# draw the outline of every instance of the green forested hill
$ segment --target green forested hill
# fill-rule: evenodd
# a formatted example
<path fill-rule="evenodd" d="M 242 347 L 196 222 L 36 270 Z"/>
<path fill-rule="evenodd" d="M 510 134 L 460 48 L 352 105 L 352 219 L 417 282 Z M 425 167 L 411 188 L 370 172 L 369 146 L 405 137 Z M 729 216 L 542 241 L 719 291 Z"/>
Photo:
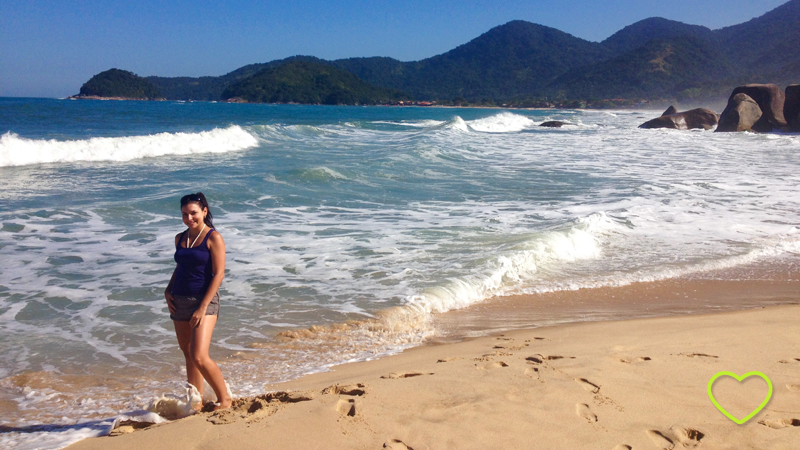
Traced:
<path fill-rule="evenodd" d="M 748 22 L 717 30 L 659 18 L 649 18 L 626 27 L 600 43 L 586 41 L 552 28 L 523 21 L 513 21 L 494 28 L 469 42 L 443 54 L 418 61 L 404 62 L 385 57 L 355 58 L 326 61 L 310 56 L 295 56 L 281 60 L 245 66 L 222 76 L 193 78 L 148 77 L 149 81 L 168 99 L 193 100 L 221 100 L 226 89 L 238 86 L 262 71 L 298 61 L 321 64 L 344 70 L 371 85 L 403 91 L 418 100 L 489 102 L 511 99 L 543 99 L 584 100 L 620 97 L 631 99 L 725 99 L 734 86 L 749 82 L 788 84 L 800 82 L 800 0 L 791 0 L 781 6 Z M 285 100 L 289 97 L 268 89 L 263 78 L 260 85 Z M 293 69 L 287 74 L 300 76 L 301 72 Z M 289 79 L 283 78 L 280 82 L 289 87 Z M 301 102 L 306 101 L 299 98 L 290 101 Z"/>
<path fill-rule="evenodd" d="M 677 96 L 685 96 L 693 99 L 697 94 L 690 91 L 731 75 L 732 69 L 727 58 L 716 50 L 715 46 L 704 40 L 694 37 L 677 37 L 669 39 L 653 39 L 643 46 L 607 61 L 571 71 L 563 75 L 547 88 L 550 95 L 559 98 L 601 99 L 606 98 L 666 98 Z"/>
<path fill-rule="evenodd" d="M 774 71 L 778 71 L 792 63 L 800 62 L 800 0 L 792 0 L 761 16 L 744 23 L 720 29 L 714 32 L 721 42 L 720 50 L 726 54 L 734 63 L 744 66 L 746 72 L 753 74 L 767 74 Z M 795 74 L 800 79 L 800 72 Z"/>
<path fill-rule="evenodd" d="M 327 64 L 299 60 L 295 60 L 277 66 L 264 69 L 251 76 L 229 86 L 222 94 L 222 100 L 237 97 L 251 102 L 268 103 L 285 103 L 326 104 L 330 105 L 343 104 L 378 104 L 405 99 L 409 97 L 398 90 L 377 87 L 363 81 L 351 73 Z"/>
<path fill-rule="evenodd" d="M 83 85 L 80 89 L 79 96 L 117 97 L 135 99 L 155 99 L 162 98 L 162 95 L 153 83 L 128 71 L 112 68 L 94 76 Z"/>
<path fill-rule="evenodd" d="M 713 33 L 709 28 L 687 24 L 658 17 L 654 17 L 642 20 L 625 27 L 600 43 L 616 57 L 641 47 L 654 39 L 664 40 L 682 36 L 695 37 L 704 40 L 714 40 Z"/>
<path fill-rule="evenodd" d="M 792 0 L 772 11 L 745 23 L 713 31 L 706 28 L 658 18 L 644 20 L 625 28 L 601 43 L 622 53 L 618 57 L 571 71 L 563 75 L 546 89 L 548 94 L 566 98 L 669 98 L 681 100 L 725 99 L 735 86 L 747 83 L 775 83 L 782 87 L 800 81 L 800 0 Z"/>
<path fill-rule="evenodd" d="M 403 90 L 421 99 L 450 99 L 459 96 L 471 99 L 500 99 L 520 95 L 533 95 L 559 75 L 570 69 L 602 60 L 611 55 L 599 44 L 580 39 L 555 29 L 523 21 L 513 21 L 497 27 L 473 40 L 446 53 L 417 62 L 405 63 L 401 66 L 383 61 L 384 67 L 391 69 L 396 75 L 383 77 L 387 80 L 385 85 Z M 378 84 L 381 80 L 371 78 L 371 74 L 362 69 L 353 73 L 374 84 Z M 353 70 L 342 64 L 345 69 Z"/>
<path fill-rule="evenodd" d="M 211 101 L 220 100 L 223 92 L 229 85 L 247 78 L 266 68 L 276 67 L 286 62 L 297 60 L 302 60 L 320 62 L 328 62 L 317 58 L 305 56 L 296 56 L 281 60 L 244 66 L 229 73 L 218 77 L 201 77 L 197 78 L 187 77 L 164 77 L 152 76 L 147 78 L 170 100 L 188 100 Z"/>

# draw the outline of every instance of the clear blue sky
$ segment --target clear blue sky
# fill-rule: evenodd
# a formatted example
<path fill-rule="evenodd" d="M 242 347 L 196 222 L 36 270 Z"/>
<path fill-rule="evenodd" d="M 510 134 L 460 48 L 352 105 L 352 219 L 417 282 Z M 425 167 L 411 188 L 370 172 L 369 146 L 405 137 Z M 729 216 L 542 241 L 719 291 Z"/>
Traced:
<path fill-rule="evenodd" d="M 324 1 L 316 0 L 230 0 L 226 1 L 86 0 L 82 1 L 0 0 L 0 96 L 62 97 L 77 93 L 83 83 L 98 72 L 114 67 L 129 70 L 140 75 L 183 76 L 221 75 L 242 66 L 302 54 L 328 59 L 367 56 L 387 56 L 406 61 L 423 59 L 447 51 L 474 38 L 495 26 L 518 19 L 550 26 L 590 41 L 600 41 L 627 25 L 646 18 L 657 16 L 715 29 L 747 21 L 781 5 L 787 0 L 525 0 L 464 0 L 460 1 L 412 0 L 369 1 L 357 0 Z"/>

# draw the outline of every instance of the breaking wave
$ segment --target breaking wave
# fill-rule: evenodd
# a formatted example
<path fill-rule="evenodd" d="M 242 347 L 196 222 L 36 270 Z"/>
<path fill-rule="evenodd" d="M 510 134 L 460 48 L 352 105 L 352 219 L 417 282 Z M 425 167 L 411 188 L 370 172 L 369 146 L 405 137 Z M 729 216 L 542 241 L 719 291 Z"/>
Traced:
<path fill-rule="evenodd" d="M 81 140 L 47 140 L 23 138 L 14 133 L 8 132 L 0 136 L 0 167 L 51 163 L 89 161 L 129 161 L 134 159 L 172 155 L 185 155 L 207 153 L 220 153 L 248 149 L 258 145 L 258 140 L 239 125 L 194 133 L 161 133 L 143 136 L 109 137 L 100 137 Z"/>

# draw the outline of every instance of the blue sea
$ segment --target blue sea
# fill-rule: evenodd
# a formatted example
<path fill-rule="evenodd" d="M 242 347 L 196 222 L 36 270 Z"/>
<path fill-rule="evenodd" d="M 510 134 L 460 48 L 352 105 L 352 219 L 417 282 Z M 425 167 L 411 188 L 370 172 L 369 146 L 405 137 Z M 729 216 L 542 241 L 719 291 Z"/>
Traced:
<path fill-rule="evenodd" d="M 183 194 L 201 191 L 208 197 L 215 224 L 227 244 L 226 276 L 221 289 L 222 310 L 211 348 L 235 396 L 258 394 L 268 384 L 323 370 L 340 363 L 378 358 L 456 331 L 437 329 L 436 317 L 512 294 L 535 294 L 656 281 L 753 264 L 769 265 L 800 253 L 800 135 L 637 129 L 638 125 L 662 112 L 325 106 L 2 98 L 0 102 L 0 418 L 0 448 L 60 448 L 80 438 L 106 433 L 115 415 L 145 408 L 154 397 L 183 392 L 185 374 L 163 294 L 173 268 L 174 236 L 183 230 L 178 201 Z M 569 122 L 562 129 L 538 126 L 549 119 Z M 545 313 L 538 324 L 551 323 Z"/>

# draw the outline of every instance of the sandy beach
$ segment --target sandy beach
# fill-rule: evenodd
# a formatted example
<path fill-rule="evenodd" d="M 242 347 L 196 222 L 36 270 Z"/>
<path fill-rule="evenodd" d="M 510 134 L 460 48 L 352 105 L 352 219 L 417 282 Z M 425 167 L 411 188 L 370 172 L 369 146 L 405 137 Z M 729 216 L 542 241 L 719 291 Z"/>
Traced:
<path fill-rule="evenodd" d="M 236 400 L 234 410 L 206 413 L 133 432 L 132 427 L 122 426 L 112 436 L 88 439 L 68 447 L 72 450 L 106 449 L 241 448 L 288 449 L 478 449 L 495 448 L 656 449 L 686 448 L 727 449 L 794 449 L 800 437 L 800 305 L 794 304 L 740 311 L 616 321 L 576 323 L 520 330 L 453 342 L 435 342 L 378 360 L 342 365 L 329 372 L 309 375 L 287 383 L 266 386 L 267 395 Z M 758 370 L 770 379 L 774 390 L 767 406 L 742 426 L 735 423 L 714 407 L 706 391 L 709 380 L 721 370 L 739 375 Z M 716 381 L 712 390 L 719 404 L 735 417 L 744 417 L 761 403 L 769 393 L 766 381 L 754 376 L 739 382 L 724 376 Z M 780 300 L 792 302 L 783 293 Z"/>

